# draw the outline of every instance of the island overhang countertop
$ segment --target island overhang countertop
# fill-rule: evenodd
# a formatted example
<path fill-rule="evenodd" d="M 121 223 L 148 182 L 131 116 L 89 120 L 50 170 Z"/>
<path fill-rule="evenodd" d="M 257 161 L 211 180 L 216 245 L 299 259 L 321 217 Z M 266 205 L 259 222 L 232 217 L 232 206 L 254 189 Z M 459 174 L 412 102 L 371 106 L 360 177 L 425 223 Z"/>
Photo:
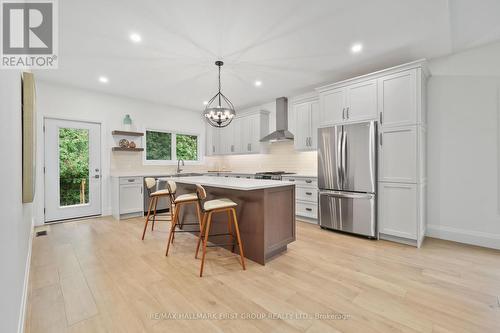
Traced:
<path fill-rule="evenodd" d="M 293 185 L 282 181 L 257 179 L 235 178 L 226 177 L 206 176 L 194 176 L 190 177 L 159 178 L 160 181 L 173 180 L 177 183 L 194 185 L 199 184 L 203 186 L 245 191 L 265 189 Z"/>

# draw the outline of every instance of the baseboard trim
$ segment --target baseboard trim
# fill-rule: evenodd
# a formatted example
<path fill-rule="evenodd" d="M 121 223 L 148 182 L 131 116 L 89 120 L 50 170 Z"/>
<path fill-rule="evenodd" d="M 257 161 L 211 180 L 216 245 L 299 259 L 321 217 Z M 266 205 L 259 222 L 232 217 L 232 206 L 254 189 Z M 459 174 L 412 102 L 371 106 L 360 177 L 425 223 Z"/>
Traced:
<path fill-rule="evenodd" d="M 19 320 L 18 325 L 18 333 L 24 333 L 28 297 L 29 283 L 30 269 L 32 253 L 32 246 L 34 234 L 35 218 L 33 217 L 32 219 L 29 243 L 28 253 L 26 262 L 25 273 L 23 292 L 21 303 Z"/>
<path fill-rule="evenodd" d="M 427 226 L 426 235 L 430 237 L 453 241 L 467 244 L 490 248 L 496 249 L 500 249 L 500 234 L 491 234 L 487 233 L 456 228 L 445 226 L 428 224 Z"/>

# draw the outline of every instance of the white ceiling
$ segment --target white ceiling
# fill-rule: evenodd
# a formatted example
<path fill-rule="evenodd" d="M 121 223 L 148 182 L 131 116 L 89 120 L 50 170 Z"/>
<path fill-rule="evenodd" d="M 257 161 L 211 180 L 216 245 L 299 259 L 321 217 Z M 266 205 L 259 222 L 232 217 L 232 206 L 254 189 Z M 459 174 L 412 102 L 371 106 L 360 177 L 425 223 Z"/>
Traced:
<path fill-rule="evenodd" d="M 203 110 L 202 102 L 209 99 L 216 91 L 217 71 L 213 61 L 221 58 L 225 63 L 222 73 L 223 91 L 238 108 L 261 103 L 282 96 L 289 96 L 320 84 L 421 58 L 432 58 L 495 40 L 500 39 L 500 0 L 228 0 L 84 0 L 59 0 L 60 20 L 60 41 L 59 70 L 37 71 L 38 79 L 152 101 L 193 110 Z M 353 42 L 363 42 L 364 52 L 354 55 L 349 52 Z M 129 38 L 131 32 L 138 32 L 144 40 L 139 44 L 133 44 Z M 104 85 L 97 82 L 100 75 L 109 77 L 109 83 Z M 253 84 L 258 79 L 264 83 L 258 88 Z"/>

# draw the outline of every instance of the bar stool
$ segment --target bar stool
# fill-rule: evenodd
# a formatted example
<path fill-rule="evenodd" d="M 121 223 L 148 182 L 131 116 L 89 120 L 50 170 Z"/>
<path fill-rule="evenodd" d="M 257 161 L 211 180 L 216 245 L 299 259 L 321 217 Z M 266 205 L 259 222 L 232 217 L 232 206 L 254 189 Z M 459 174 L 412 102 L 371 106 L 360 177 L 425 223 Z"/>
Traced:
<path fill-rule="evenodd" d="M 170 244 L 173 244 L 176 232 L 192 232 L 197 230 L 182 230 L 184 225 L 198 225 L 201 231 L 201 215 L 200 208 L 198 204 L 198 197 L 196 193 L 192 193 L 184 194 L 176 196 L 176 189 L 177 189 L 175 181 L 171 180 L 167 180 L 167 184 L 170 194 L 172 206 L 175 206 L 175 209 L 172 221 L 165 255 L 168 256 Z M 194 204 L 196 208 L 198 219 L 198 223 L 179 223 L 179 214 L 182 207 L 187 204 Z M 178 225 L 180 230 L 175 230 Z"/>
<path fill-rule="evenodd" d="M 148 194 L 150 200 L 149 204 L 148 211 L 145 221 L 144 230 L 142 236 L 142 240 L 144 240 L 147 227 L 149 221 L 152 221 L 151 229 L 153 232 L 155 221 L 168 221 L 168 219 L 158 219 L 157 216 L 156 211 L 158 200 L 161 198 L 166 198 L 170 199 L 170 193 L 169 189 L 165 189 L 159 190 L 152 192 L 152 190 L 156 185 L 156 179 L 148 177 L 144 179 L 145 184 Z M 172 207 L 171 205 L 170 214 L 170 222 L 172 219 Z M 151 211 L 153 208 L 153 215 L 151 220 Z"/>
<path fill-rule="evenodd" d="M 201 265 L 200 270 L 200 277 L 202 277 L 206 253 L 206 247 L 232 245 L 234 252 L 235 241 L 231 226 L 232 221 L 236 235 L 236 243 L 239 248 L 240 260 L 243 270 L 246 270 L 244 256 L 239 230 L 235 208 L 237 204 L 231 200 L 226 198 L 204 201 L 207 195 L 205 190 L 202 185 L 197 184 L 198 205 L 203 213 L 203 217 L 196 250 L 195 257 L 197 260 L 200 244 L 203 238 L 203 248 Z M 226 211 L 228 219 L 227 223 L 228 229 L 228 233 L 209 235 L 212 221 L 212 214 Z M 219 244 L 207 245 L 208 237 L 211 236 L 220 236 L 223 235 L 230 235 L 233 243 L 225 244 Z"/>

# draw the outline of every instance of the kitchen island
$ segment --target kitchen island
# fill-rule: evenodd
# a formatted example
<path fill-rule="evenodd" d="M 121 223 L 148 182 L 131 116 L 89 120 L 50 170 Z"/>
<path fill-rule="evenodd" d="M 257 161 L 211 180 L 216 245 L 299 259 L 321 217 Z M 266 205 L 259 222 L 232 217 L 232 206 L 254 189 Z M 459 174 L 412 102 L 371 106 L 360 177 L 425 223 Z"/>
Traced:
<path fill-rule="evenodd" d="M 295 185 L 280 181 L 217 177 L 203 176 L 199 177 L 181 177 L 171 179 L 177 182 L 177 195 L 195 192 L 196 184 L 201 184 L 207 190 L 207 200 L 222 198 L 228 198 L 239 204 L 236 208 L 238 221 L 245 257 L 263 265 L 273 257 L 287 249 L 287 245 L 295 240 Z M 227 214 L 215 214 L 213 218 L 211 234 L 227 233 Z M 196 212 L 192 205 L 187 205 L 182 208 L 180 216 L 180 222 L 192 222 L 197 221 Z M 208 238 L 215 243 L 228 243 L 228 239 L 221 236 Z M 168 179 L 160 177 L 160 181 Z M 184 228 L 188 228 L 187 224 Z"/>

